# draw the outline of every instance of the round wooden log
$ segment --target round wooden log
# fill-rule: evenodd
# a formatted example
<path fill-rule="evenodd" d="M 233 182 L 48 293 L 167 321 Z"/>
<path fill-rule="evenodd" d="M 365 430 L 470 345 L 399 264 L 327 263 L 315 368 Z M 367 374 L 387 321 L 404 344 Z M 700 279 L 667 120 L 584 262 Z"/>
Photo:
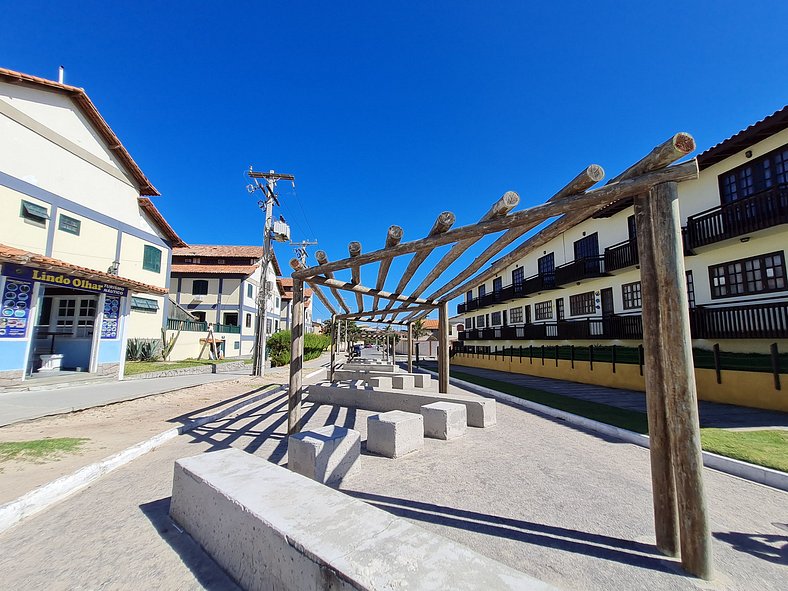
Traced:
<path fill-rule="evenodd" d="M 341 294 L 337 289 L 332 287 L 330 291 L 345 313 L 349 313 L 350 310 Z M 319 264 L 323 265 L 328 263 L 328 258 L 326 253 L 322 250 L 315 251 L 315 257 Z M 329 271 L 325 273 L 326 277 L 333 278 L 333 273 Z"/>
<path fill-rule="evenodd" d="M 391 225 L 388 230 L 384 248 L 391 248 L 400 242 L 404 233 L 402 227 L 395 225 Z M 380 262 L 376 284 L 376 289 L 382 290 L 384 286 L 386 277 L 392 262 L 392 259 L 383 259 Z M 372 307 L 373 310 L 378 310 L 379 297 L 374 297 Z"/>
<path fill-rule="evenodd" d="M 361 254 L 362 247 L 360 242 L 356 241 L 353 241 L 348 244 L 348 251 L 350 256 L 355 257 Z"/>

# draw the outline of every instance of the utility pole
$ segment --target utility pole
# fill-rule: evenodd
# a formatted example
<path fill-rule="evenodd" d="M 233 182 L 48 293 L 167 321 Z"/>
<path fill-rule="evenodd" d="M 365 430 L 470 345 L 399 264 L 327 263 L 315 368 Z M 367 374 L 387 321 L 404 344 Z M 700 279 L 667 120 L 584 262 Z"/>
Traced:
<path fill-rule="evenodd" d="M 258 205 L 265 214 L 263 234 L 263 251 L 261 281 L 261 285 L 258 291 L 256 333 L 253 360 L 253 375 L 262 377 L 265 373 L 265 369 L 267 329 L 266 322 L 268 291 L 267 273 L 271 258 L 273 204 L 279 205 L 275 191 L 277 180 L 284 180 L 295 181 L 294 175 L 278 173 L 272 170 L 268 172 L 255 172 L 250 166 L 248 177 L 254 179 L 254 183 L 247 186 L 248 192 L 253 193 L 259 189 L 264 195 L 266 199 L 258 201 Z M 284 234 L 277 233 L 277 241 Z M 259 179 L 267 181 L 263 185 Z M 289 228 L 286 235 L 289 240 Z"/>

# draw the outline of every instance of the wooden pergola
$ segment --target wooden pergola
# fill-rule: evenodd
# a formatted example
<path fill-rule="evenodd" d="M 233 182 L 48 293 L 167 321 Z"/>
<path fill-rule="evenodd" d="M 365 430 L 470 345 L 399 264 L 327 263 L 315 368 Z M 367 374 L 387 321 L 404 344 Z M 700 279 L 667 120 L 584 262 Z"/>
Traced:
<path fill-rule="evenodd" d="M 306 282 L 331 313 L 334 327 L 339 320 L 350 319 L 407 326 L 409 352 L 412 344 L 412 323 L 437 309 L 439 316 L 438 383 L 440 393 L 449 391 L 448 302 L 475 286 L 503 272 L 507 267 L 614 202 L 634 202 L 637 244 L 641 269 L 645 373 L 655 527 L 657 547 L 668 556 L 680 555 L 685 570 L 707 580 L 712 574 L 710 537 L 703 485 L 699 422 L 689 326 L 689 316 L 678 200 L 677 183 L 698 178 L 697 160 L 673 164 L 696 149 L 693 137 L 679 132 L 601 187 L 591 188 L 605 177 L 603 169 L 597 165 L 587 167 L 545 203 L 514 213 L 520 197 L 514 192 L 505 193 L 478 222 L 452 229 L 456 217 L 450 212 L 440 213 L 426 237 L 402 243 L 403 228 L 391 225 L 382 248 L 363 254 L 360 242 L 350 242 L 347 257 L 330 263 L 325 252 L 316 253 L 318 266 L 306 268 L 295 258 L 293 262 L 293 311 L 288 420 L 289 434 L 299 432 L 301 424 L 304 306 L 303 287 Z M 459 273 L 427 296 L 422 296 L 464 252 L 485 236 L 501 232 L 500 236 Z M 433 250 L 444 245 L 453 245 L 412 292 L 405 294 L 408 283 Z M 413 255 L 392 293 L 382 290 L 394 257 Z M 485 270 L 477 272 L 496 255 L 544 221 L 557 217 L 553 222 L 524 241 Z M 375 288 L 360 284 L 361 266 L 379 263 Z M 353 293 L 357 310 L 352 312 L 342 293 Z M 350 270 L 351 281 L 338 280 L 334 273 Z M 324 287 L 331 292 L 337 304 L 328 299 Z"/>

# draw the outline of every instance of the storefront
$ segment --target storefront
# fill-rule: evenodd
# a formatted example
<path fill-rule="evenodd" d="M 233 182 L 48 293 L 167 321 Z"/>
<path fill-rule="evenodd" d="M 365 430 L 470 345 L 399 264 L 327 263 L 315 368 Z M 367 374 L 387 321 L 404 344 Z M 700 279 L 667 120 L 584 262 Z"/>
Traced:
<path fill-rule="evenodd" d="M 125 357 L 125 335 L 129 317 L 131 292 L 160 294 L 163 290 L 106 273 L 97 272 L 38 255 L 35 260 L 26 260 L 26 265 L 3 261 L 0 279 L 0 384 L 7 385 L 41 377 L 63 376 L 86 372 L 95 374 L 121 376 Z M 34 266 L 35 262 L 45 262 L 47 267 Z"/>

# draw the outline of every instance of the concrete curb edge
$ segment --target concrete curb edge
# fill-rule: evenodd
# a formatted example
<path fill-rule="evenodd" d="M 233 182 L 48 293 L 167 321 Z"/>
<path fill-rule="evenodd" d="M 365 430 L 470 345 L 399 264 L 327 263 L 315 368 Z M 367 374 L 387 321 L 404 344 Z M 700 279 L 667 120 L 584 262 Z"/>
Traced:
<path fill-rule="evenodd" d="M 649 448 L 649 436 L 627 430 L 546 406 L 452 377 L 450 383 L 485 396 L 489 396 L 520 407 L 537 411 L 541 413 L 602 434 L 614 437 L 641 447 Z M 709 452 L 703 450 L 702 454 L 704 466 L 752 482 L 788 492 L 788 474 L 772 469 L 748 463 Z M 436 372 L 421 368 L 417 370 L 436 376 Z"/>

